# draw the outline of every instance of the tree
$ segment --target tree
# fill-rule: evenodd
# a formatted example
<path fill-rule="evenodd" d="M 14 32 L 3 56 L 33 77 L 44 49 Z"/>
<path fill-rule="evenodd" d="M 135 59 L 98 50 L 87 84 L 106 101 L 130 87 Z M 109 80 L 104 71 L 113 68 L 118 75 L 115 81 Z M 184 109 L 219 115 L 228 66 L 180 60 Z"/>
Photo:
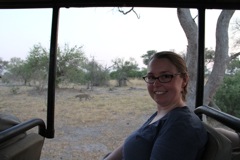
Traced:
<path fill-rule="evenodd" d="M 63 49 L 62 50 L 59 46 L 58 48 L 57 55 L 57 61 L 56 78 L 56 82 L 57 88 L 60 83 L 65 82 L 84 83 L 85 67 L 88 61 L 84 53 L 81 49 L 82 47 L 75 46 L 71 48 L 70 48 L 68 44 L 65 44 Z"/>
<path fill-rule="evenodd" d="M 7 66 L 7 73 L 5 75 L 5 80 L 6 78 L 9 82 L 11 80 L 17 82 L 23 82 L 25 85 L 30 78 L 29 75 L 29 71 L 26 64 L 24 60 L 20 59 L 22 58 L 12 57 L 14 58 L 11 58 Z"/>
<path fill-rule="evenodd" d="M 226 67 L 229 63 L 234 57 L 234 56 L 229 57 L 228 54 L 228 33 L 229 23 L 231 18 L 235 11 L 233 10 L 223 10 L 218 18 L 216 30 L 216 44 L 214 58 L 214 62 L 211 73 L 209 76 L 204 88 L 204 104 L 209 104 L 221 83 L 225 74 Z M 189 9 L 178 8 L 177 11 L 179 21 L 186 35 L 188 43 L 187 50 L 186 62 L 189 69 L 189 73 L 191 80 L 189 83 L 188 94 L 187 99 L 188 105 L 193 109 L 195 108 L 195 104 L 196 87 L 195 89 L 196 84 L 197 74 L 195 74 L 197 70 L 197 58 L 198 52 L 197 54 L 198 48 L 198 28 L 195 22 L 192 17 Z"/>
<path fill-rule="evenodd" d="M 234 74 L 239 71 L 240 67 L 240 60 L 238 59 L 233 59 L 229 64 L 227 67 L 227 73 L 230 74 Z"/>
<path fill-rule="evenodd" d="M 238 72 L 234 75 L 225 76 L 224 78 L 224 81 L 222 85 L 219 88 L 214 97 L 214 99 L 217 105 L 225 112 L 235 116 L 240 116 L 239 100 L 240 94 L 240 82 L 239 84 L 240 78 L 240 72 Z"/>
<path fill-rule="evenodd" d="M 39 44 L 36 44 L 31 48 L 28 56 L 27 57 L 25 67 L 28 72 L 32 82 L 36 85 L 37 89 L 42 90 L 47 84 L 48 73 L 49 65 L 49 53 L 47 49 L 41 46 L 43 45 Z"/>
<path fill-rule="evenodd" d="M 150 50 L 146 52 L 148 53 L 141 56 L 142 59 L 143 57 L 143 63 L 146 65 L 148 65 L 150 59 L 153 54 L 157 53 L 157 51 L 155 50 Z"/>
<path fill-rule="evenodd" d="M 1 57 L 0 60 L 0 74 L 1 78 L 2 76 L 6 70 L 7 64 L 8 66 L 8 61 L 1 60 L 3 59 Z"/>
<path fill-rule="evenodd" d="M 85 69 L 86 67 L 87 73 L 86 71 L 86 76 L 85 80 L 86 79 L 88 83 L 88 87 L 86 88 L 91 89 L 92 89 L 93 86 L 99 86 L 108 85 L 108 82 L 110 78 L 109 75 L 109 69 L 105 67 L 105 68 L 101 65 L 97 63 L 94 59 L 94 58 L 91 59 L 93 60 L 87 63 Z"/>
<path fill-rule="evenodd" d="M 20 70 L 20 75 L 19 75 L 22 80 L 23 80 L 25 86 L 26 84 L 27 86 L 27 82 L 30 86 L 31 76 L 31 67 L 24 61 L 19 67 L 18 65 L 19 72 Z"/>
<path fill-rule="evenodd" d="M 214 63 L 214 59 L 215 53 L 214 55 L 215 51 L 212 49 L 205 48 L 205 53 L 204 51 L 205 57 L 205 79 L 206 77 L 207 79 L 210 74 L 212 70 L 212 66 Z"/>
<path fill-rule="evenodd" d="M 118 85 L 118 86 L 122 87 L 120 86 L 124 86 L 128 85 L 126 83 L 128 80 L 129 75 L 130 77 L 131 71 L 134 71 L 139 70 L 138 65 L 135 60 L 134 58 L 130 58 L 130 59 L 126 61 L 122 58 L 123 59 L 119 58 L 116 58 L 116 59 L 111 62 L 113 62 L 113 66 L 114 72 L 111 73 L 112 76 L 117 79 Z"/>
<path fill-rule="evenodd" d="M 238 48 L 240 43 L 240 38 L 239 34 L 240 30 L 240 19 L 236 19 L 235 23 L 234 23 L 232 28 L 233 34 L 233 38 L 235 39 L 234 46 L 236 48 Z"/>
<path fill-rule="evenodd" d="M 216 52 L 212 49 L 205 48 L 205 53 L 204 51 L 205 57 L 205 65 L 207 66 L 211 64 L 212 63 L 214 63 L 214 59 L 215 55 L 214 53 Z"/>
<path fill-rule="evenodd" d="M 84 68 L 87 61 L 87 59 L 84 54 L 81 50 L 81 47 L 73 46 L 75 47 L 70 48 L 68 44 L 65 44 L 63 49 L 62 50 L 59 46 L 57 52 L 56 77 L 56 87 L 59 87 L 60 82 L 61 83 L 66 83 L 71 82 L 76 83 L 80 83 L 84 82 L 85 68 Z M 38 85 L 37 88 L 39 89 L 43 89 L 47 82 L 48 71 L 49 67 L 49 51 L 42 46 L 41 44 L 38 44 L 33 46 L 33 47 L 30 51 L 29 55 L 26 60 L 25 68 L 29 73 L 32 81 L 33 81 Z"/>

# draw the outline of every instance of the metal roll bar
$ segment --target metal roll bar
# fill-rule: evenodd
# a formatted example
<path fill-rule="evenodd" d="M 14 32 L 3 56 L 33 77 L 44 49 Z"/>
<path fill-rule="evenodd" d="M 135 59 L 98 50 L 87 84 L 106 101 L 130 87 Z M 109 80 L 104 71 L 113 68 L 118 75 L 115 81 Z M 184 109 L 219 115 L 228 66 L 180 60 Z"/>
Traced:
<path fill-rule="evenodd" d="M 38 132 L 41 136 L 45 137 L 45 133 L 46 129 L 45 124 L 43 120 L 38 118 L 34 118 L 36 119 L 32 119 L 18 124 L 12 127 L 0 132 L 0 143 L 1 143 L 11 138 L 13 138 L 13 137 L 25 132 L 37 126 L 38 126 Z"/>
<path fill-rule="evenodd" d="M 218 121 L 219 122 L 220 122 L 230 128 L 236 131 L 236 132 L 240 132 L 240 119 L 231 115 L 218 110 L 208 106 L 202 105 L 204 106 L 200 106 L 196 108 L 194 112 L 199 115 L 200 114 L 204 114 Z"/>

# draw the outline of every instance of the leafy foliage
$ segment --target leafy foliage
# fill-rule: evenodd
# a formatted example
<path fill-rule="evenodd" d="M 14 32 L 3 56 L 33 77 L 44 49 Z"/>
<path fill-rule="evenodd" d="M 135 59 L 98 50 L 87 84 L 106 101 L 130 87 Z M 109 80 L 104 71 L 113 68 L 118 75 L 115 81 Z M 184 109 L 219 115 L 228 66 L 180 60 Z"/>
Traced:
<path fill-rule="evenodd" d="M 23 69 L 27 72 L 29 77 L 33 83 L 38 84 L 38 88 L 41 89 L 44 87 L 47 82 L 48 73 L 49 65 L 48 67 L 49 58 L 49 54 L 47 50 L 39 44 L 35 45 L 34 45 L 32 49 L 30 51 L 28 56 L 27 57 L 26 61 L 25 66 Z"/>
<path fill-rule="evenodd" d="M 1 57 L 0 60 L 0 75 L 1 77 L 6 69 L 8 62 L 7 61 L 3 61 Z"/>
<path fill-rule="evenodd" d="M 125 83 L 129 80 L 127 79 L 132 76 L 133 72 L 139 70 L 138 65 L 135 60 L 134 58 L 130 58 L 130 59 L 125 61 L 122 57 L 122 59 L 120 58 L 116 58 L 116 59 L 111 62 L 113 62 L 113 66 L 112 66 L 114 71 L 111 73 L 111 77 L 115 79 L 117 79 L 118 85 L 119 86 L 124 86 L 128 85 Z"/>
<path fill-rule="evenodd" d="M 19 58 L 13 57 L 15 58 L 11 58 L 10 62 L 8 64 L 6 70 L 7 68 L 7 72 L 4 75 L 4 79 L 6 80 L 7 78 L 9 82 L 10 79 L 15 81 L 19 80 L 24 82 L 25 85 L 30 78 L 28 67 L 25 61 Z"/>
<path fill-rule="evenodd" d="M 204 58 L 205 62 L 205 76 L 208 77 L 211 73 L 212 67 L 214 63 L 215 52 L 214 50 L 210 48 L 211 49 L 205 48 L 205 60 Z"/>
<path fill-rule="evenodd" d="M 56 82 L 57 88 L 60 83 L 75 83 L 97 85 L 107 85 L 109 78 L 109 69 L 105 68 L 93 60 L 89 62 L 84 53 L 82 52 L 81 47 L 75 46 L 70 48 L 68 44 L 66 44 L 62 50 L 59 46 L 57 51 L 56 76 Z M 36 44 L 30 50 L 29 54 L 25 60 L 18 58 L 11 58 L 10 62 L 6 62 L 0 61 L 1 69 L 5 66 L 7 72 L 5 72 L 4 77 L 4 82 L 13 81 L 18 82 L 22 82 L 29 85 L 34 84 L 37 89 L 43 89 L 47 84 L 48 73 L 49 67 L 49 51 L 40 44 Z"/>
<path fill-rule="evenodd" d="M 240 116 L 239 98 L 240 96 L 240 82 L 239 84 L 240 78 L 240 72 L 239 72 L 234 75 L 225 76 L 224 81 L 224 82 L 219 88 L 216 93 L 214 97 L 215 102 L 220 109 L 223 110 L 223 111 L 235 116 Z"/>
<path fill-rule="evenodd" d="M 88 83 L 89 81 L 88 85 L 93 86 L 99 86 L 108 85 L 108 82 L 110 78 L 109 74 L 109 70 L 106 66 L 105 68 L 101 65 L 97 63 L 94 59 L 93 57 L 92 60 L 93 61 L 88 62 L 86 66 L 86 72 L 87 70 L 85 77 L 86 75 L 85 79 Z"/>
<path fill-rule="evenodd" d="M 147 73 L 146 67 L 139 71 L 138 65 L 134 58 L 129 58 L 131 59 L 125 61 L 124 59 L 118 58 L 112 61 L 113 63 L 112 67 L 104 67 L 100 64 L 94 60 L 94 57 L 90 62 L 82 51 L 82 47 L 75 46 L 70 48 L 68 44 L 65 44 L 63 48 L 58 47 L 57 53 L 56 70 L 56 87 L 63 83 L 87 84 L 89 86 L 87 87 L 108 85 L 110 77 L 117 80 L 119 86 L 125 86 L 129 78 L 140 78 Z M 7 72 L 3 73 L 5 78 L 3 82 L 19 82 L 25 85 L 35 85 L 37 89 L 41 90 L 47 85 L 49 66 L 49 51 L 40 44 L 35 44 L 30 50 L 29 54 L 25 60 L 16 57 L 12 58 L 10 62 L 6 62 L 0 61 L 1 68 L 5 66 Z M 110 74 L 110 69 L 113 71 Z"/>
<path fill-rule="evenodd" d="M 233 59 L 227 67 L 227 69 L 229 73 L 229 74 L 233 74 L 237 72 L 238 70 L 239 72 L 240 65 L 240 61 L 237 57 L 236 59 Z"/>
<path fill-rule="evenodd" d="M 143 57 L 143 62 L 145 65 L 149 65 L 148 64 L 152 55 L 153 55 L 158 52 L 155 50 L 150 50 L 146 52 L 148 53 L 141 56 L 142 59 Z"/>
<path fill-rule="evenodd" d="M 59 83 L 66 82 L 80 83 L 84 82 L 84 79 L 83 79 L 85 72 L 84 74 L 84 69 L 86 62 L 87 64 L 87 59 L 84 54 L 81 50 L 81 47 L 75 46 L 71 48 L 66 43 L 62 51 L 60 47 L 58 47 L 57 58 L 56 80 L 57 87 Z"/>

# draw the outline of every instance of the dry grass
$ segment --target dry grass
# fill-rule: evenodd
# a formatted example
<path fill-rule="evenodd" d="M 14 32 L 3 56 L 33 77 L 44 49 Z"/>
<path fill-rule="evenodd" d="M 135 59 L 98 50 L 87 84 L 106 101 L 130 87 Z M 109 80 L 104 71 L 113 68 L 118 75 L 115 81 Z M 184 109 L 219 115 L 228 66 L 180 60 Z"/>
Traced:
<path fill-rule="evenodd" d="M 154 103 L 150 98 L 147 92 L 144 82 L 139 80 L 132 80 L 128 87 L 119 88 L 114 86 L 113 82 L 111 88 L 96 88 L 92 91 L 84 91 L 85 94 L 89 94 L 92 98 L 89 100 L 80 100 L 74 97 L 80 93 L 79 87 L 73 87 L 76 89 L 59 89 L 56 91 L 55 120 L 55 139 L 46 139 L 43 149 L 41 160 L 63 159 L 84 160 L 100 159 L 107 153 L 111 151 L 119 145 L 128 134 L 140 126 L 156 109 Z M 32 87 L 20 87 L 18 94 L 12 94 L 10 91 L 12 87 L 0 86 L 0 111 L 14 114 L 19 117 L 22 122 L 31 118 L 38 117 L 46 121 L 46 93 L 37 93 Z"/>

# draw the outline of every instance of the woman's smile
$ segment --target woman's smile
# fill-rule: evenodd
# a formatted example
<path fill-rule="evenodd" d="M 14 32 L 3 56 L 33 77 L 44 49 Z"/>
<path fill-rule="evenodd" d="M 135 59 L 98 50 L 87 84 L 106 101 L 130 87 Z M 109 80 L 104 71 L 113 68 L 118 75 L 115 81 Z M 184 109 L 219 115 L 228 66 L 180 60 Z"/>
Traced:
<path fill-rule="evenodd" d="M 167 91 L 155 91 L 154 93 L 157 95 L 161 95 L 167 93 Z"/>

